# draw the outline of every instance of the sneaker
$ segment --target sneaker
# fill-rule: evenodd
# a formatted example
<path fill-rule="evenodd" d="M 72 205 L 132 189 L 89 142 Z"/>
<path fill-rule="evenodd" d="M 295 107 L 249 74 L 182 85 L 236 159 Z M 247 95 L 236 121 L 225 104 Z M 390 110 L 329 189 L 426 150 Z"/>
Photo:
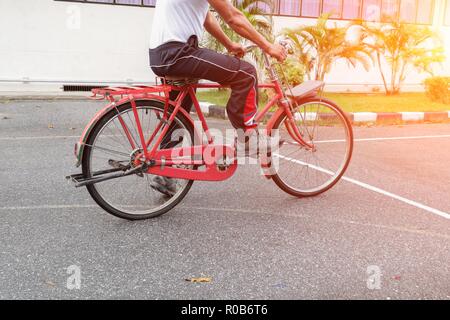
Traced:
<path fill-rule="evenodd" d="M 150 185 L 152 188 L 161 193 L 169 197 L 173 197 L 176 194 L 177 190 L 177 186 L 175 180 L 172 178 L 165 177 L 159 176 L 155 176 L 152 181 Z"/>

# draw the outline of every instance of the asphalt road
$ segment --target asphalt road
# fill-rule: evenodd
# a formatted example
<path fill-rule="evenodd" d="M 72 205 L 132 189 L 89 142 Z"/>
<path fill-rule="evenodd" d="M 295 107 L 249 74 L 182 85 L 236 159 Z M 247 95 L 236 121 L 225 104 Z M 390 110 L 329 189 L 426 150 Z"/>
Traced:
<path fill-rule="evenodd" d="M 73 146 L 87 122 L 102 103 L 64 101 L 6 102 L 0 105 L 0 299 L 64 298 L 69 299 L 109 298 L 187 299 L 450 299 L 450 124 L 394 126 L 390 127 L 355 128 L 356 140 L 354 158 L 344 180 L 326 194 L 310 199 L 296 199 L 280 191 L 274 183 L 261 177 L 256 166 L 242 166 L 231 180 L 219 183 L 195 183 L 191 191 L 179 206 L 160 218 L 137 222 L 124 221 L 109 215 L 96 206 L 85 189 L 76 189 L 63 179 L 67 174 L 78 172 L 74 167 Z M 67 289 L 68 267 L 78 266 L 81 273 L 81 289 Z M 193 277 L 211 277 L 211 283 L 191 283 L 184 280 Z M 222 128 L 229 125 L 226 121 L 212 120 L 213 125 Z"/>

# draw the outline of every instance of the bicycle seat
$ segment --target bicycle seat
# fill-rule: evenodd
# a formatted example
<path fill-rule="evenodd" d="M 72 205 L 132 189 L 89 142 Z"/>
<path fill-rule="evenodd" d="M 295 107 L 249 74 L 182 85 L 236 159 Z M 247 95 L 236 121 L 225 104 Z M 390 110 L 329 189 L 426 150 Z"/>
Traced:
<path fill-rule="evenodd" d="M 185 86 L 190 84 L 194 84 L 198 83 L 199 79 L 173 76 L 167 76 L 163 77 L 165 83 L 167 83 L 167 84 L 180 87 Z"/>
<path fill-rule="evenodd" d="M 320 81 L 307 81 L 291 89 L 291 91 L 288 90 L 286 93 L 287 96 L 292 99 L 296 101 L 306 97 L 313 96 L 321 89 L 323 88 L 324 84 L 324 82 Z"/>

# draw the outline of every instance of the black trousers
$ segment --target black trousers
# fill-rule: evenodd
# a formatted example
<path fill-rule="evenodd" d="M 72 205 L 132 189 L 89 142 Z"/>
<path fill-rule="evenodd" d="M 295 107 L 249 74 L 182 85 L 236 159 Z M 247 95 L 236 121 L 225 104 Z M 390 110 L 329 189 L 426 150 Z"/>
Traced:
<path fill-rule="evenodd" d="M 149 51 L 150 55 L 150 65 L 154 73 L 159 76 L 168 76 L 184 78 L 192 78 L 205 79 L 225 85 L 230 86 L 232 91 L 231 96 L 227 104 L 227 110 L 228 116 L 234 128 L 239 129 L 243 129 L 254 128 L 256 125 L 254 119 L 257 111 L 258 99 L 258 93 L 257 88 L 258 82 L 256 69 L 252 64 L 234 57 L 218 53 L 214 51 L 204 48 L 198 47 L 198 40 L 196 36 L 191 36 L 187 43 L 179 42 L 169 42 Z M 188 95 L 181 105 L 189 112 L 192 106 L 191 98 Z M 180 92 L 171 92 L 171 99 L 175 100 Z"/>

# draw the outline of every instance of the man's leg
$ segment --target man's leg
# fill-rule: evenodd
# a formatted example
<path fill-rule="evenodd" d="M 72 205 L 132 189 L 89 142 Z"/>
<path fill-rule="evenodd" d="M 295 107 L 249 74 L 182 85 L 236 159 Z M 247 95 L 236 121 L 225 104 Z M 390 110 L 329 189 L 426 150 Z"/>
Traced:
<path fill-rule="evenodd" d="M 282 142 L 274 140 L 264 134 L 259 134 L 256 129 L 257 125 L 254 120 L 257 112 L 258 97 L 257 88 L 258 83 L 256 70 L 254 66 L 247 62 L 231 56 L 220 54 L 209 49 L 190 47 L 184 55 L 171 62 L 169 67 L 165 67 L 168 75 L 173 76 L 197 78 L 209 80 L 230 86 L 232 91 L 231 96 L 227 104 L 227 109 L 229 118 L 234 128 L 238 130 L 237 147 L 239 156 L 252 157 L 257 157 L 268 154 Z"/>
<path fill-rule="evenodd" d="M 230 99 L 227 105 L 227 111 L 232 125 L 237 129 L 242 129 L 246 130 L 255 127 L 254 118 L 256 114 L 258 97 L 257 90 L 257 75 L 255 67 L 249 63 L 245 61 L 207 49 L 202 48 L 190 47 L 183 56 L 179 57 L 168 67 L 165 64 L 164 69 L 165 75 L 204 79 L 230 86 L 232 91 Z M 158 66 L 152 65 L 152 68 L 158 70 Z"/>
<path fill-rule="evenodd" d="M 161 149 L 168 149 L 173 148 L 182 142 L 182 138 L 179 139 L 175 141 L 172 141 L 172 135 L 176 130 L 180 128 L 177 123 L 173 123 L 169 128 L 168 132 L 163 139 L 161 143 Z M 193 103 L 191 98 L 190 95 L 187 95 L 182 102 L 181 107 L 187 111 L 189 113 L 192 107 Z M 170 92 L 170 97 L 169 95 L 170 100 L 175 101 L 177 98 L 180 92 L 175 90 Z"/>
<path fill-rule="evenodd" d="M 227 104 L 227 112 L 231 122 L 236 129 L 242 129 L 247 130 L 250 128 L 255 128 L 257 123 L 253 122 L 257 112 L 258 98 L 258 89 L 257 87 L 258 83 L 257 74 L 255 67 L 246 61 L 241 61 L 240 68 L 241 76 L 237 76 L 230 85 L 232 92 L 229 100 Z"/>
<path fill-rule="evenodd" d="M 174 179 L 165 177 L 158 176 L 154 176 L 150 185 L 154 189 L 166 196 L 171 197 L 176 194 L 177 190 L 177 185 Z M 171 124 L 167 133 L 163 138 L 160 148 L 163 149 L 169 149 L 181 146 L 184 137 L 180 137 L 174 141 L 172 134 L 181 127 L 175 122 Z M 185 109 L 189 113 L 192 107 L 193 103 L 191 98 L 188 94 L 182 102 L 181 107 Z M 170 92 L 169 100 L 175 101 L 180 93 L 181 92 L 175 90 Z"/>

